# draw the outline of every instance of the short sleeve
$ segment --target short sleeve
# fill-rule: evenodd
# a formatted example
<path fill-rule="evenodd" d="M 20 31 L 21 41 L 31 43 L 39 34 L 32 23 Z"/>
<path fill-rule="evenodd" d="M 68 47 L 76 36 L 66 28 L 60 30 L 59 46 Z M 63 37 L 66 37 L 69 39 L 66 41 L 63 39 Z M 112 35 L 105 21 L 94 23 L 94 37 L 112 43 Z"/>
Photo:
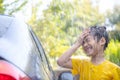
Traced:
<path fill-rule="evenodd" d="M 79 59 L 72 59 L 72 74 L 75 75 L 80 74 L 80 69 L 81 65 L 80 67 L 81 63 L 81 60 Z"/>
<path fill-rule="evenodd" d="M 120 80 L 120 67 L 118 67 L 114 69 L 113 74 L 113 80 Z"/>

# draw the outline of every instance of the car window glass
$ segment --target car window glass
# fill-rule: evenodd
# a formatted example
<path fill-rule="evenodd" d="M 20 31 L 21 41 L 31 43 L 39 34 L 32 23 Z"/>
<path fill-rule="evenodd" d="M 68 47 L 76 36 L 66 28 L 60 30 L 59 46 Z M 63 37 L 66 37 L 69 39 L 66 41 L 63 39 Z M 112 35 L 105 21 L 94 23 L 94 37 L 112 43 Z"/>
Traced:
<path fill-rule="evenodd" d="M 34 79 L 34 80 L 49 80 L 49 77 L 47 72 L 48 67 L 46 68 L 44 67 L 44 64 L 45 62 L 44 62 L 44 59 L 42 58 L 41 51 L 38 49 L 37 43 L 36 43 L 34 34 L 30 32 L 31 35 L 31 39 L 33 44 L 35 45 L 33 47 L 31 52 L 31 55 L 30 55 L 31 59 L 30 59 L 31 60 L 30 63 L 33 63 L 33 64 L 31 64 L 33 67 L 31 67 L 31 69 L 28 70 L 29 75 L 32 76 L 32 79 Z M 40 46 L 42 46 L 40 45 Z M 30 71 L 30 70 L 32 70 Z M 41 47 L 42 48 L 42 47 Z M 47 64 L 48 65 L 48 64 Z M 31 73 L 32 72 L 32 73 Z"/>

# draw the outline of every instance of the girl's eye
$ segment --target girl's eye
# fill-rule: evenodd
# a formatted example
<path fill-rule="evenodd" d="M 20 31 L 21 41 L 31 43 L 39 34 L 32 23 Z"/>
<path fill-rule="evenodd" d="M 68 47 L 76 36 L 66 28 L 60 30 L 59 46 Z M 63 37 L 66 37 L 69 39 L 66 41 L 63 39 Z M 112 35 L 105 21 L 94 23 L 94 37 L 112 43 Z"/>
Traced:
<path fill-rule="evenodd" d="M 85 40 L 88 42 L 91 40 L 89 39 Z"/>
<path fill-rule="evenodd" d="M 84 45 L 85 42 L 83 41 L 82 45 Z"/>

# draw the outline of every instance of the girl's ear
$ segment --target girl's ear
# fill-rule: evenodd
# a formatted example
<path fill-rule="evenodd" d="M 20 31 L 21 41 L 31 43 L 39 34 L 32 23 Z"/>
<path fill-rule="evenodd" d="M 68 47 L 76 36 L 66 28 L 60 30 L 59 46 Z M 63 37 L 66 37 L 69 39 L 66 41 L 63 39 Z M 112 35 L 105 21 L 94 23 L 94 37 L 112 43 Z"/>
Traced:
<path fill-rule="evenodd" d="M 102 37 L 99 42 L 101 46 L 104 46 L 106 42 L 105 38 L 103 37 Z"/>

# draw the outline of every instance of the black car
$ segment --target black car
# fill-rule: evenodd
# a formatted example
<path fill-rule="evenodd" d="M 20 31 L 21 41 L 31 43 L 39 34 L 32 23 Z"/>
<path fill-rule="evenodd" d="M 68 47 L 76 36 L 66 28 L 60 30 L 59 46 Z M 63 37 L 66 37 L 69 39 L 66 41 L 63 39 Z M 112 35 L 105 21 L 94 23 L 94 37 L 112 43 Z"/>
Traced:
<path fill-rule="evenodd" d="M 52 69 L 47 58 L 43 48 L 40 42 L 32 30 L 27 24 L 17 18 L 9 16 L 4 15 L 0 15 L 0 80 L 55 80 L 54 74 Z"/>

